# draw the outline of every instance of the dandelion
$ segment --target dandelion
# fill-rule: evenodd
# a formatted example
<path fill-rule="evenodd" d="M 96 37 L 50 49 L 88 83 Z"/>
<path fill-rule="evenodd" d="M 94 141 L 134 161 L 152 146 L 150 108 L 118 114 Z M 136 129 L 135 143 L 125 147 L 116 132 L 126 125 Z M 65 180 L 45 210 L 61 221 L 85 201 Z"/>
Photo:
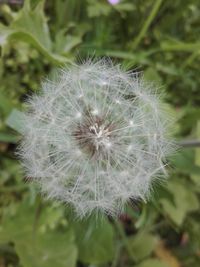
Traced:
<path fill-rule="evenodd" d="M 19 153 L 28 176 L 37 183 L 47 198 L 59 200 L 74 207 L 77 216 L 82 217 L 89 214 L 95 210 L 100 211 L 114 216 L 120 213 L 127 202 L 131 199 L 144 199 L 148 198 L 152 183 L 156 179 L 162 177 L 165 172 L 165 159 L 171 150 L 171 143 L 166 136 L 166 132 L 169 122 L 159 103 L 159 97 L 152 88 L 152 85 L 147 83 L 136 73 L 125 72 L 119 65 L 115 66 L 108 60 L 95 61 L 89 60 L 81 65 L 76 65 L 57 71 L 57 78 L 53 81 L 43 81 L 41 94 L 31 97 L 28 102 L 29 111 L 24 114 L 23 140 L 19 149 Z"/>

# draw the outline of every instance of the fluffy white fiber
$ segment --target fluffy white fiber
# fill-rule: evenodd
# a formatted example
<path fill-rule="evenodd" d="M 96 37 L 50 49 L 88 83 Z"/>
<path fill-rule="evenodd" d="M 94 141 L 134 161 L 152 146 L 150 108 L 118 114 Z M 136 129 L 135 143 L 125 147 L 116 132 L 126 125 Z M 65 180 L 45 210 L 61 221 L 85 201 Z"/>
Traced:
<path fill-rule="evenodd" d="M 24 137 L 19 149 L 19 153 L 28 176 L 38 183 L 43 193 L 49 198 L 56 199 L 73 206 L 78 216 L 82 217 L 89 214 L 94 210 L 102 211 L 116 216 L 130 199 L 147 199 L 151 187 L 152 181 L 163 176 L 165 172 L 165 158 L 171 150 L 171 142 L 166 139 L 166 133 L 168 125 L 168 119 L 160 107 L 158 96 L 155 89 L 136 74 L 127 73 L 121 69 L 119 65 L 115 66 L 109 61 L 103 60 L 94 62 L 90 60 L 81 65 L 59 70 L 55 81 L 45 81 L 42 85 L 42 94 L 31 97 L 28 103 L 29 110 L 24 116 Z"/>

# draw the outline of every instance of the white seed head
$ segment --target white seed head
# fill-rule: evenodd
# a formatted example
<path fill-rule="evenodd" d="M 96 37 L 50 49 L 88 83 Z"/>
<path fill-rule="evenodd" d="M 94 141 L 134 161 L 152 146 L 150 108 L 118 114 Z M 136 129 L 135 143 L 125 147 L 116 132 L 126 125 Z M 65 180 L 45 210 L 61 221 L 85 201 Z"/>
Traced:
<path fill-rule="evenodd" d="M 160 107 L 159 98 L 152 86 L 144 82 L 143 78 L 135 73 L 127 73 L 118 66 L 114 66 L 110 61 L 103 60 L 96 62 L 89 60 L 81 65 L 59 70 L 55 81 L 45 81 L 42 85 L 42 93 L 34 96 L 28 102 L 29 110 L 25 115 L 24 137 L 19 149 L 19 153 L 28 176 L 38 183 L 43 193 L 49 198 L 57 199 L 73 206 L 78 216 L 82 217 L 89 214 L 95 210 L 101 210 L 111 215 L 117 215 L 130 199 L 147 199 L 153 181 L 165 173 L 165 159 L 171 150 L 171 143 L 166 136 L 168 124 L 168 119 Z"/>

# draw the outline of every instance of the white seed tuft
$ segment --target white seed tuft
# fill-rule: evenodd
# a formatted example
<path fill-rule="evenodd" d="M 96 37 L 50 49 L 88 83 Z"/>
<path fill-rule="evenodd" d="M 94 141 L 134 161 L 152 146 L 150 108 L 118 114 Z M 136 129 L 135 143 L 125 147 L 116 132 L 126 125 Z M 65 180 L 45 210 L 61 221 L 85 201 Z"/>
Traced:
<path fill-rule="evenodd" d="M 137 74 L 124 72 L 119 66 L 115 66 L 105 60 L 94 62 L 90 60 L 81 65 L 59 70 L 55 81 L 47 81 L 42 84 L 42 93 L 33 97 L 29 100 L 29 110 L 25 115 L 25 121 L 24 138 L 19 149 L 19 153 L 28 176 L 38 183 L 42 191 L 48 198 L 57 199 L 73 206 L 78 216 L 82 217 L 89 214 L 95 210 L 101 210 L 113 216 L 118 214 L 127 202 L 131 199 L 144 199 L 148 197 L 152 181 L 166 173 L 165 166 L 165 158 L 170 153 L 172 145 L 166 136 L 169 121 L 165 114 L 160 107 L 159 98 L 152 86 L 148 84 Z"/>

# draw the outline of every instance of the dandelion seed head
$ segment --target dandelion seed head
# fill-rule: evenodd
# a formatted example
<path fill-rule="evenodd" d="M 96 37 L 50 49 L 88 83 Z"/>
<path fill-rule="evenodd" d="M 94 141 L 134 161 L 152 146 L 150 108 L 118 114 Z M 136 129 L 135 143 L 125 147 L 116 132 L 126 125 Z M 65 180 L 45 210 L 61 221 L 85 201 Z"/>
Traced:
<path fill-rule="evenodd" d="M 119 214 L 127 202 L 131 199 L 147 199 L 154 180 L 163 177 L 166 173 L 165 160 L 172 150 L 172 144 L 166 133 L 170 122 L 167 116 L 159 104 L 159 97 L 152 85 L 147 83 L 136 73 L 126 72 L 118 65 L 113 65 L 111 61 L 102 60 L 96 61 L 89 60 L 81 65 L 73 66 L 59 70 L 54 81 L 46 81 L 42 83 L 42 89 L 41 93 L 30 98 L 28 102 L 28 110 L 24 116 L 24 137 L 18 152 L 28 176 L 39 185 L 40 189 L 48 198 L 56 199 L 73 206 L 78 217 L 82 217 L 89 214 L 95 210 L 100 210 L 113 216 Z"/>

